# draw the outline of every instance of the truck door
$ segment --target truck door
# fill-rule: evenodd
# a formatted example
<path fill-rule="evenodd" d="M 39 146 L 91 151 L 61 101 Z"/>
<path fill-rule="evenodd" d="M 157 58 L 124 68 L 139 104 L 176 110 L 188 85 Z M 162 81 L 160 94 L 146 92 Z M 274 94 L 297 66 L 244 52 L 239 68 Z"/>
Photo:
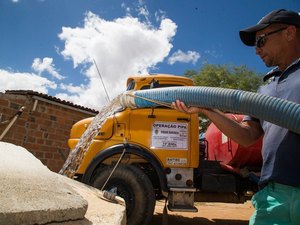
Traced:
<path fill-rule="evenodd" d="M 143 146 L 157 156 L 165 167 L 197 167 L 198 165 L 199 154 L 198 145 L 198 119 L 197 115 L 191 115 L 180 113 L 172 109 L 164 107 L 160 107 L 156 108 L 138 109 L 130 111 L 130 125 L 129 129 L 131 141 Z"/>

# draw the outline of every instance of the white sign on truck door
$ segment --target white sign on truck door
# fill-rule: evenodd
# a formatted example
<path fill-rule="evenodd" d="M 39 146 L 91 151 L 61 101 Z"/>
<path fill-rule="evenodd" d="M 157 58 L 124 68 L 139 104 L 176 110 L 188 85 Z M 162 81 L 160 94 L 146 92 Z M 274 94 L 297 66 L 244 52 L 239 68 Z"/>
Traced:
<path fill-rule="evenodd" d="M 158 149 L 179 150 L 187 150 L 188 148 L 188 123 L 169 122 L 165 122 L 157 121 L 152 125 L 151 145 L 151 149 Z"/>

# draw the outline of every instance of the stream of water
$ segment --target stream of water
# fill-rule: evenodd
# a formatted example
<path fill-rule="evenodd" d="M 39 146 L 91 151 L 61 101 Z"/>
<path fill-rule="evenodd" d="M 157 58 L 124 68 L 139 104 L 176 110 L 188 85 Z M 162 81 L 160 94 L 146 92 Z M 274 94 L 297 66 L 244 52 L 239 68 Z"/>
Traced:
<path fill-rule="evenodd" d="M 119 95 L 100 110 L 100 111 L 94 118 L 91 123 L 81 137 L 79 141 L 74 149 L 70 151 L 69 155 L 62 168 L 59 172 L 59 174 L 65 175 L 71 178 L 73 178 L 81 163 L 84 156 L 86 152 L 89 148 L 93 140 L 98 134 L 99 131 L 109 116 L 113 115 L 115 112 L 119 111 L 122 107 L 120 103 L 120 96 L 122 95 Z"/>

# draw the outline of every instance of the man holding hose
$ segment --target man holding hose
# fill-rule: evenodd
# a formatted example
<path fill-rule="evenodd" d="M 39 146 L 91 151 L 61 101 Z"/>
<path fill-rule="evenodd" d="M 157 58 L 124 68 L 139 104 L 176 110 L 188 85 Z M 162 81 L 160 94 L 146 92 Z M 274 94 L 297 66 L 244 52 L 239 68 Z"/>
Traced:
<path fill-rule="evenodd" d="M 207 116 L 223 133 L 243 146 L 248 146 L 254 143 L 264 134 L 262 152 L 263 162 L 259 184 L 260 190 L 252 197 L 252 202 L 256 210 L 253 214 L 249 222 L 250 225 L 270 225 L 274 224 L 283 225 L 300 225 L 300 135 L 271 123 L 254 118 L 249 116 L 245 116 L 243 121 L 239 123 L 229 118 L 222 112 L 216 109 L 211 109 L 195 107 L 187 107 L 182 101 L 178 100 L 172 104 L 176 110 L 190 114 L 201 112 Z M 267 84 L 260 88 L 259 93 L 284 99 L 300 104 L 300 17 L 299 13 L 292 11 L 282 9 L 271 12 L 265 16 L 255 25 L 240 31 L 240 37 L 243 43 L 248 46 L 255 46 L 256 53 L 263 61 L 267 67 L 276 67 L 264 77 L 264 81 L 268 80 Z"/>

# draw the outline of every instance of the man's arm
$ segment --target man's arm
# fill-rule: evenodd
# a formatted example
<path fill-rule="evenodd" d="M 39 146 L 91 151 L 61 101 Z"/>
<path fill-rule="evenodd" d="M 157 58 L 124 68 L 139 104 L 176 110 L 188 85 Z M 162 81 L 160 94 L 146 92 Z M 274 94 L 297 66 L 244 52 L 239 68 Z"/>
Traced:
<path fill-rule="evenodd" d="M 181 101 L 177 100 L 177 101 L 172 103 L 173 107 L 178 111 L 190 114 L 197 113 L 202 113 L 206 115 L 224 134 L 238 143 L 246 147 L 254 143 L 263 135 L 263 131 L 261 127 L 259 122 L 253 121 L 245 121 L 240 123 L 228 117 L 222 112 L 216 109 L 210 109 L 195 107 L 188 107 Z"/>

